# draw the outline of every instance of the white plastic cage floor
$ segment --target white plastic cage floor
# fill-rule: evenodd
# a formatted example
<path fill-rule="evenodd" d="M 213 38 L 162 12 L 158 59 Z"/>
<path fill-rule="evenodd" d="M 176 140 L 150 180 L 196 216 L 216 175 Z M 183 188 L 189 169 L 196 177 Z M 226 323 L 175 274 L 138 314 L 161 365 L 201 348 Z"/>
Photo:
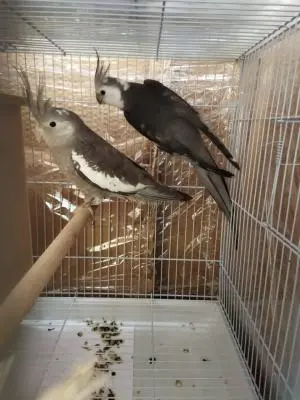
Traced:
<path fill-rule="evenodd" d="M 94 321 L 115 320 L 123 324 L 120 337 L 125 340 L 118 350 L 123 362 L 111 368 L 117 374 L 111 377 L 111 386 L 116 396 L 116 400 L 169 400 L 173 399 L 206 400 L 257 400 L 247 371 L 240 358 L 220 308 L 217 302 L 167 300 L 128 299 L 40 298 L 22 324 L 18 338 L 11 350 L 15 355 L 14 362 L 2 392 L 1 399 L 18 400 L 34 400 L 43 389 L 62 380 L 74 365 L 94 356 L 94 346 L 99 343 L 99 336 L 83 321 L 90 318 Z M 86 341 L 92 350 L 83 348 Z"/>

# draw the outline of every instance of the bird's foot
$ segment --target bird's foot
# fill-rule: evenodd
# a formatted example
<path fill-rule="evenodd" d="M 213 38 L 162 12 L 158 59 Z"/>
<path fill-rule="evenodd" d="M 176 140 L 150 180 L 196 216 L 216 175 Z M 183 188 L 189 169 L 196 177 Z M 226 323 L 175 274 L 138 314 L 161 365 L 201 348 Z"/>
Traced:
<path fill-rule="evenodd" d="M 99 203 L 97 203 L 97 200 L 93 198 L 90 198 L 84 201 L 86 202 L 83 203 L 83 207 L 88 207 L 90 209 L 92 217 L 92 225 L 94 228 L 95 224 L 95 213 L 99 205 Z"/>

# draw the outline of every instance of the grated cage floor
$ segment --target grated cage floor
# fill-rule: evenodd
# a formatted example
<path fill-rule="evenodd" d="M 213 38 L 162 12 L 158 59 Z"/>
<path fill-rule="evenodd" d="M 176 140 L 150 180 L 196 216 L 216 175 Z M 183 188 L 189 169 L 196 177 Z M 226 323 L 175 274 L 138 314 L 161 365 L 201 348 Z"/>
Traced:
<path fill-rule="evenodd" d="M 14 363 L 3 390 L 1 399 L 20 400 L 34 400 L 42 390 L 64 379 L 74 364 L 94 356 L 94 350 L 99 344 L 99 334 L 95 333 L 84 321 L 90 318 L 94 321 L 114 320 L 122 324 L 120 337 L 124 340 L 117 351 L 123 362 L 113 366 L 114 376 L 110 376 L 110 385 L 116 396 L 116 400 L 169 400 L 173 399 L 208 400 L 253 400 L 257 399 L 245 367 L 237 351 L 221 310 L 217 302 L 168 300 L 126 299 L 40 298 L 22 324 L 17 340 L 10 350 L 15 356 Z"/>

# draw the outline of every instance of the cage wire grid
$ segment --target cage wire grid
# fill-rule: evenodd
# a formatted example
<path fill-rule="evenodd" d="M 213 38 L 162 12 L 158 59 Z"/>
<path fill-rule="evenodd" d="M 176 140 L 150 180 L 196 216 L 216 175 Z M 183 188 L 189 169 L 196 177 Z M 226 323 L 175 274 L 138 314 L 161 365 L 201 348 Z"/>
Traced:
<path fill-rule="evenodd" d="M 66 21 L 68 1 L 56 9 L 63 17 L 55 22 L 44 2 L 36 1 L 22 3 L 12 1 L 8 12 L 6 2 L 0 3 L 7 12 L 7 20 L 22 28 L 25 35 L 13 38 L 6 25 L 2 25 L 3 48 L 8 52 L 0 55 L 1 85 L 7 93 L 19 93 L 11 66 L 18 61 L 25 67 L 34 83 L 40 71 L 46 76 L 46 93 L 58 104 L 78 112 L 96 131 L 142 164 L 159 179 L 194 194 L 201 193 L 192 204 L 191 211 L 165 205 L 161 209 L 148 207 L 139 211 L 129 203 L 120 201 L 102 204 L 97 217 L 99 224 L 95 229 L 87 228 L 44 293 L 48 296 L 66 295 L 176 298 L 218 300 L 246 363 L 259 397 L 265 400 L 294 400 L 299 398 L 300 350 L 297 338 L 300 334 L 299 233 L 299 120 L 299 5 L 295 2 L 209 2 L 185 2 L 186 13 L 181 19 L 167 14 L 166 3 L 183 14 L 179 1 L 155 3 L 157 15 L 153 17 L 127 11 L 118 19 L 121 32 L 125 26 L 135 33 L 133 42 L 125 35 L 128 47 L 121 42 L 110 47 L 111 31 L 98 42 L 117 76 L 137 80 L 150 77 L 163 81 L 200 109 L 242 161 L 242 171 L 229 183 L 239 223 L 240 245 L 236 253 L 227 224 L 221 225 L 218 213 L 207 197 L 186 163 L 166 157 L 133 133 L 117 111 L 108 108 L 100 112 L 93 96 L 92 75 L 94 71 L 94 59 L 86 45 L 91 43 L 84 36 L 80 45 L 72 30 L 73 42 L 62 36 L 62 28 L 66 33 L 70 27 Z M 29 196 L 32 200 L 31 215 L 35 215 L 35 256 L 39 256 L 70 217 L 70 210 L 82 200 L 57 172 L 48 152 L 31 137 L 37 128 L 25 110 L 23 115 L 27 161 L 29 166 Z M 131 256 L 125 260 L 124 255 L 129 253 L 124 232 L 125 243 L 118 239 L 101 252 L 105 252 L 103 268 L 94 269 L 89 266 L 102 260 L 94 252 L 82 255 L 82 246 L 111 243 L 115 237 L 111 231 L 113 225 L 117 239 L 128 224 L 128 213 L 136 217 L 132 227 L 137 227 L 138 236 L 153 229 L 154 233 L 135 243 L 133 234 L 130 241 Z M 107 23 L 96 28 L 99 35 L 110 25 L 115 28 L 116 15 L 108 10 L 102 14 Z M 104 215 L 116 215 L 102 228 Z M 136 9 L 145 11 L 146 3 L 135 2 Z M 97 4 L 93 22 L 97 20 L 102 5 Z M 137 52 L 146 59 L 137 61 L 132 54 Z M 141 27 L 147 32 L 148 42 L 140 34 Z M 107 268 L 107 260 L 114 260 L 117 265 Z M 203 34 L 201 40 L 190 39 L 199 35 L 200 27 Z M 213 62 L 191 60 L 198 59 L 221 59 Z M 207 237 L 195 237 L 196 232 L 205 232 Z M 180 251 L 180 242 L 191 252 Z M 89 21 L 80 6 L 82 20 Z M 48 54 L 55 50 L 68 56 Z M 125 130 L 126 140 L 121 140 L 119 134 Z M 177 234 L 182 226 L 184 231 L 183 239 Z M 124 227 L 120 228 L 115 221 L 122 219 Z M 164 230 L 173 224 L 175 233 Z M 116 247 L 123 247 L 123 254 L 115 252 Z M 29 49 L 35 54 L 15 52 Z M 228 41 L 226 46 L 219 40 L 221 36 Z M 187 231 L 191 231 L 191 240 L 184 236 Z M 146 250 L 142 255 L 138 252 L 144 245 Z M 107 286 L 99 288 L 98 284 L 105 281 Z M 150 26 L 157 35 L 148 34 Z M 190 230 L 187 222 L 191 218 L 193 222 Z M 223 243 L 219 255 L 219 237 Z M 127 58 L 113 58 L 116 53 Z M 210 42 L 209 50 L 201 45 Z M 146 43 L 145 47 L 136 44 L 140 41 Z M 241 57 L 238 65 L 232 60 Z M 128 10 L 133 6 L 127 1 Z M 87 14 L 91 4 L 87 3 Z M 240 8 L 233 12 L 238 3 Z"/>
<path fill-rule="evenodd" d="M 299 25 L 296 25 L 268 45 L 244 58 L 241 74 L 239 100 L 233 123 L 233 138 L 243 161 L 243 171 L 231 186 L 242 236 L 240 244 L 242 250 L 234 253 L 230 236 L 225 234 L 224 238 L 220 275 L 220 301 L 252 374 L 256 379 L 256 388 L 262 399 L 291 399 L 299 397 L 299 350 L 297 342 L 299 335 L 299 306 L 300 298 L 299 275 L 300 240 L 299 221 L 299 175 L 300 171 L 299 144 L 299 98 L 300 94 L 299 57 Z"/>
<path fill-rule="evenodd" d="M 32 0 L 24 2 L 17 0 L 6 1 L 2 0 L 0 4 L 1 17 L 1 47 L 6 51 L 18 51 L 57 52 L 63 54 L 91 54 L 93 45 L 97 47 L 107 55 L 127 57 L 138 54 L 142 57 L 166 59 L 170 58 L 219 59 L 233 59 L 238 58 L 262 39 L 299 15 L 300 5 L 297 1 L 278 0 L 274 1 L 258 0 L 253 1 L 241 0 L 182 1 L 176 0 L 147 1 L 137 0 L 90 1 L 66 0 L 64 2 L 39 0 Z"/>
<path fill-rule="evenodd" d="M 18 63 L 26 68 L 34 86 L 40 74 L 45 75 L 46 94 L 52 98 L 54 103 L 75 111 L 97 132 L 149 170 L 159 181 L 190 192 L 196 199 L 187 205 L 167 204 L 156 206 L 136 204 L 125 201 L 104 202 L 97 213 L 95 225 L 86 228 L 45 291 L 45 295 L 83 295 L 120 297 L 149 296 L 176 298 L 216 298 L 218 287 L 218 268 L 219 258 L 220 216 L 214 203 L 201 186 L 193 169 L 184 161 L 166 156 L 130 128 L 118 111 L 111 108 L 99 108 L 95 100 L 92 82 L 96 57 L 44 55 L 16 53 L 3 55 L 1 61 L 3 76 L 1 83 L 2 89 L 10 93 L 19 93 L 20 88 L 12 66 Z M 235 104 L 233 98 L 237 88 L 237 67 L 236 63 L 167 61 L 116 59 L 110 59 L 112 72 L 123 78 L 139 81 L 147 77 L 159 79 L 179 92 L 197 107 L 201 106 L 204 115 L 226 141 L 228 121 L 231 117 Z M 36 125 L 24 108 L 23 118 L 25 137 L 25 148 L 28 176 L 34 256 L 38 258 L 51 242 L 70 217 L 70 213 L 82 200 L 78 194 L 57 170 L 45 145 L 37 140 L 39 136 Z"/>

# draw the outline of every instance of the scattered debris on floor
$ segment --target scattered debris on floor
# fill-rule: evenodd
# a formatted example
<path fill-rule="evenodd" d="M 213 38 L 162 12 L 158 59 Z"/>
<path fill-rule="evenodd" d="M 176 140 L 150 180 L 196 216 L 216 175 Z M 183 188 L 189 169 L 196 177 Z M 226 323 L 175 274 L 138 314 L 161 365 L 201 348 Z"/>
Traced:
<path fill-rule="evenodd" d="M 175 382 L 175 386 L 178 387 L 183 387 L 183 382 L 180 380 L 176 380 Z"/>
<path fill-rule="evenodd" d="M 183 348 L 183 352 L 185 353 L 189 353 L 190 351 L 191 350 L 187 348 Z"/>
<path fill-rule="evenodd" d="M 156 357 L 150 357 L 149 360 L 148 359 L 150 365 L 154 364 L 157 360 Z"/>
<path fill-rule="evenodd" d="M 202 359 L 200 359 L 204 362 L 207 362 L 212 361 L 210 359 L 206 357 L 202 357 Z"/>
<path fill-rule="evenodd" d="M 189 327 L 193 330 L 195 330 L 196 329 L 193 323 L 194 322 L 189 322 Z"/>
<path fill-rule="evenodd" d="M 91 347 L 85 345 L 83 346 L 82 347 L 82 348 L 88 351 L 91 351 L 92 350 Z"/>
<path fill-rule="evenodd" d="M 115 350 L 120 347 L 120 345 L 124 343 L 123 339 L 119 337 L 121 333 L 120 326 L 122 326 L 115 321 L 109 321 L 105 319 L 100 322 L 96 322 L 91 319 L 87 319 L 86 322 L 87 326 L 91 328 L 91 331 L 97 333 L 102 343 L 97 343 L 94 345 L 89 344 L 85 340 L 83 348 L 90 350 L 95 349 L 95 355 L 97 360 L 94 364 L 94 375 L 96 378 L 98 374 L 109 374 L 112 376 L 116 376 L 116 372 L 112 370 L 112 365 L 122 363 L 123 361 L 120 355 Z M 91 400 L 114 400 L 116 396 L 111 388 L 100 387 L 99 389 L 92 394 Z"/>

